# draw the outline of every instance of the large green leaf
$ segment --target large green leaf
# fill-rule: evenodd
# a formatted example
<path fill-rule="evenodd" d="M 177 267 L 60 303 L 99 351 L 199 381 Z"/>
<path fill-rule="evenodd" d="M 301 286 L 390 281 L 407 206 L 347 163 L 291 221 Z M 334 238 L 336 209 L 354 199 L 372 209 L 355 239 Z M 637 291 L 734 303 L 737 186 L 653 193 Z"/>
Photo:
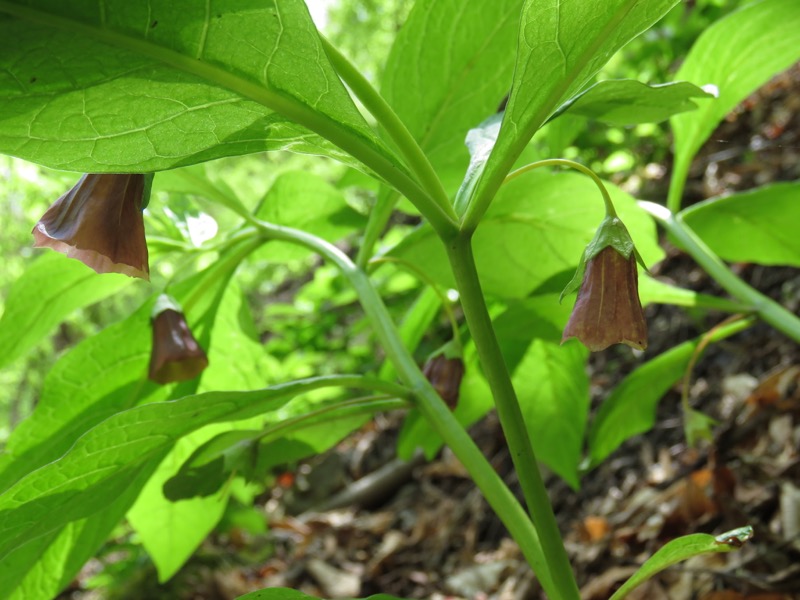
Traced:
<path fill-rule="evenodd" d="M 555 116 L 565 113 L 586 117 L 614 125 L 623 126 L 641 123 L 655 123 L 663 121 L 675 114 L 693 110 L 698 107 L 691 98 L 713 97 L 691 83 L 683 81 L 657 85 L 649 85 L 633 80 L 606 80 L 599 82 L 584 92 L 572 98 L 559 108 Z"/>
<path fill-rule="evenodd" d="M 579 487 L 578 467 L 581 459 L 584 433 L 589 405 L 589 384 L 585 369 L 588 350 L 580 344 L 572 343 L 562 346 L 558 343 L 537 339 L 532 342 L 513 375 L 513 382 L 527 427 L 538 459 L 545 463 L 575 489 Z"/>
<path fill-rule="evenodd" d="M 27 267 L 22 277 L 16 280 L 8 296 L 0 325 L 0 348 L 4 349 L 0 357 L 0 368 L 27 352 L 75 309 L 91 304 L 116 293 L 134 280 L 128 277 L 116 274 L 99 275 L 78 261 L 70 259 L 59 253 L 48 251 Z"/>
<path fill-rule="evenodd" d="M 327 59 L 305 5 L 301 0 L 274 0 L 248 6 L 232 2 L 203 3 L 187 0 L 132 3 L 121 0 L 76 5 L 55 0 L 1 1 L 0 9 L 0 93 L 4 113 L 0 125 L 0 151 L 58 168 L 90 172 L 155 171 L 220 157 L 280 148 L 328 154 L 332 146 L 295 122 L 302 122 L 351 149 L 355 145 L 384 158 L 391 156 L 366 124 Z"/>
<path fill-rule="evenodd" d="M 521 17 L 516 65 L 511 91 L 497 142 L 489 160 L 471 173 L 470 179 L 459 192 L 458 209 L 465 210 L 467 200 L 472 196 L 494 195 L 506 174 L 538 128 L 542 126 L 559 106 L 582 89 L 616 51 L 654 24 L 675 4 L 678 0 L 608 0 L 589 2 L 563 2 L 559 0 L 526 0 Z"/>
<path fill-rule="evenodd" d="M 326 386 L 343 385 L 358 385 L 359 377 L 321 377 L 248 392 L 211 392 L 187 397 L 173 401 L 148 404 L 115 414 L 80 437 L 65 455 L 22 478 L 0 496 L 0 558 L 42 536 L 50 534 L 70 522 L 83 519 L 101 510 L 112 500 L 129 489 L 138 474 L 153 462 L 162 460 L 177 440 L 204 426 L 214 423 L 249 419 L 282 406 L 293 396 Z"/>
<path fill-rule="evenodd" d="M 588 177 L 571 173 L 556 173 L 534 172 L 517 178 L 504 186 L 475 234 L 474 251 L 483 289 L 488 293 L 505 298 L 522 298 L 555 275 L 574 268 L 603 217 L 603 205 L 599 191 Z M 455 287 L 443 246 L 429 227 L 422 227 L 392 250 L 391 254 L 412 262 L 436 280 L 450 287 Z M 613 185 L 607 185 L 621 219 L 625 222 L 646 264 L 650 265 L 663 258 L 663 252 L 656 243 L 655 227 L 650 217 L 636 206 L 634 199 Z"/>
<path fill-rule="evenodd" d="M 381 91 L 429 157 L 448 191 L 455 191 L 469 160 L 463 141 L 466 132 L 494 111 L 510 87 L 514 61 L 515 33 L 518 29 L 523 0 L 460 0 L 445 2 L 438 0 L 418 0 L 394 43 L 383 74 Z"/>
<path fill-rule="evenodd" d="M 797 233 L 797 225 L 800 221 L 800 183 L 778 183 L 718 199 L 713 199 L 695 205 L 681 212 L 680 216 L 720 258 L 731 261 L 753 262 L 758 264 L 800 266 L 800 237 Z"/>
<path fill-rule="evenodd" d="M 795 0 L 762 0 L 753 3 L 719 20 L 706 29 L 694 45 L 676 75 L 678 79 L 690 81 L 698 85 L 713 85 L 718 91 L 718 98 L 697 100 L 698 110 L 676 116 L 670 119 L 674 133 L 675 162 L 670 200 L 677 205 L 692 158 L 723 117 L 742 100 L 777 72 L 787 68 L 800 58 L 800 4 Z"/>
<path fill-rule="evenodd" d="M 692 534 L 675 539 L 667 543 L 648 559 L 632 577 L 618 590 L 612 595 L 611 600 L 621 600 L 625 597 L 635 588 L 659 572 L 679 562 L 700 554 L 729 552 L 739 547 L 753 536 L 753 528 L 748 526 L 716 536 L 705 534 Z"/>
<path fill-rule="evenodd" d="M 130 507 L 143 484 L 155 468 L 157 462 L 142 469 L 138 481 L 133 481 L 123 493 L 109 500 L 106 505 L 87 518 L 69 523 L 59 530 L 45 536 L 40 537 L 16 550 L 0 562 L 0 598 L 10 598 L 14 600 L 27 600 L 31 598 L 51 598 L 68 586 L 82 566 L 102 545 Z"/>

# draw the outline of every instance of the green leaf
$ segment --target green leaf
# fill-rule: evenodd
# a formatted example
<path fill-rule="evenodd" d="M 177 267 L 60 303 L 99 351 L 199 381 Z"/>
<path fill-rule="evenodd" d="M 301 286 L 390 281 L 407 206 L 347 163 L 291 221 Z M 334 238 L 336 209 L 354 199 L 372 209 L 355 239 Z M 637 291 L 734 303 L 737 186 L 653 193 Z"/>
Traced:
<path fill-rule="evenodd" d="M 2 0 L 0 10 L 12 16 L 0 20 L 0 69 L 7 74 L 0 81 L 4 117 L 0 130 L 0 151 L 57 168 L 89 172 L 143 172 L 160 170 L 221 157 L 281 148 L 342 156 L 341 152 L 297 123 L 303 123 L 349 148 L 356 147 L 385 159 L 393 156 L 371 131 L 328 62 L 307 9 L 302 0 L 271 0 L 256 7 L 224 8 L 187 0 L 149 4 L 115 0 L 77 7 L 50 0 L 24 2 Z"/>
<path fill-rule="evenodd" d="M 629 594 L 632 590 L 646 581 L 659 572 L 677 563 L 697 555 L 709 553 L 722 553 L 729 552 L 740 547 L 744 542 L 752 537 L 753 531 L 751 527 L 744 527 L 716 537 L 708 534 L 692 534 L 675 539 L 667 543 L 648 559 L 632 577 L 618 590 L 614 593 L 610 600 L 621 600 Z"/>
<path fill-rule="evenodd" d="M 155 564 L 160 582 L 169 580 L 187 560 L 220 520 L 227 505 L 227 491 L 223 490 L 213 495 L 172 502 L 165 498 L 162 489 L 165 482 L 176 473 L 182 463 L 198 445 L 214 434 L 207 429 L 185 437 L 179 441 L 141 490 L 136 501 L 127 514 L 128 520 L 139 535 L 142 544 Z M 217 425 L 217 430 L 221 430 L 223 426 Z"/>
<path fill-rule="evenodd" d="M 639 294 L 642 305 L 657 304 L 668 304 L 692 308 L 699 308 L 720 310 L 728 312 L 735 312 L 746 313 L 751 312 L 751 308 L 746 305 L 715 296 L 700 293 L 673 285 L 653 278 L 645 273 L 639 273 Z"/>
<path fill-rule="evenodd" d="M 504 298 L 520 298 L 526 296 L 547 280 L 564 271 L 574 271 L 587 244 L 592 238 L 604 215 L 602 199 L 594 183 L 585 176 L 562 172 L 556 173 L 534 172 L 513 180 L 504 186 L 474 236 L 474 250 L 483 289 L 489 294 Z M 412 262 L 435 280 L 449 287 L 455 286 L 442 244 L 428 227 L 422 227 L 405 239 L 389 253 Z M 653 264 L 663 258 L 663 252 L 657 244 L 655 227 L 650 217 L 637 207 L 633 198 L 611 184 L 607 185 L 613 201 L 646 264 Z"/>
<path fill-rule="evenodd" d="M 699 337 L 676 346 L 643 364 L 626 377 L 612 392 L 599 408 L 588 434 L 589 460 L 588 468 L 592 468 L 600 463 L 627 439 L 652 428 L 658 403 L 669 389 L 684 376 L 690 360 L 703 337 Z M 711 341 L 722 339 L 745 328 L 750 324 L 745 321 L 741 321 L 714 331 L 710 336 Z"/>
<path fill-rule="evenodd" d="M 406 22 L 395 40 L 383 74 L 381 92 L 426 153 L 448 191 L 454 190 L 459 183 L 469 159 L 462 142 L 467 131 L 495 111 L 503 96 L 508 93 L 511 82 L 515 44 L 515 33 L 518 29 L 522 0 L 460 0 L 453 2 L 442 2 L 438 0 L 419 0 L 415 4 Z"/>
<path fill-rule="evenodd" d="M 585 363 L 589 352 L 581 345 L 572 343 L 561 347 L 560 342 L 551 342 L 534 339 L 515 371 L 512 378 L 522 412 L 538 459 L 546 464 L 576 490 L 579 486 L 578 467 L 581 459 L 589 402 L 589 382 L 585 370 Z"/>
<path fill-rule="evenodd" d="M 666 120 L 674 114 L 693 110 L 698 107 L 691 98 L 714 97 L 691 83 L 683 81 L 651 86 L 635 80 L 605 80 L 598 83 L 564 103 L 551 118 L 553 119 L 565 113 L 594 119 L 613 125 L 624 126 L 642 123 L 657 123 Z"/>
<path fill-rule="evenodd" d="M 675 194 L 679 196 L 692 159 L 701 146 L 728 112 L 776 73 L 789 67 L 800 58 L 800 4 L 794 0 L 762 0 L 748 5 L 715 22 L 704 31 L 692 48 L 676 75 L 677 79 L 686 80 L 702 86 L 713 85 L 718 91 L 718 98 L 697 100 L 698 110 L 672 117 L 671 123 L 674 134 L 675 161 L 673 184 L 677 192 L 671 191 L 670 198 Z M 676 180 L 680 182 L 679 187 L 675 187 Z"/>
<path fill-rule="evenodd" d="M 47 251 L 29 265 L 10 290 L 0 324 L 0 348 L 4 349 L 0 357 L 0 368 L 27 352 L 73 311 L 101 300 L 121 290 L 134 280 L 123 275 L 113 274 L 99 275 L 88 267 L 59 253 Z"/>
<path fill-rule="evenodd" d="M 459 191 L 457 210 L 464 211 L 471 197 L 492 197 L 508 171 L 533 135 L 562 104 L 583 88 L 616 51 L 654 24 L 675 4 L 678 0 L 612 0 L 564 3 L 559 0 L 526 0 L 521 17 L 518 48 L 512 88 L 497 142 L 490 158 Z M 488 207 L 488 202 L 483 200 L 482 210 Z"/>
<path fill-rule="evenodd" d="M 346 235 L 353 233 L 365 223 L 364 218 L 350 208 L 341 192 L 321 178 L 308 172 L 291 171 L 280 174 L 262 200 L 256 211 L 256 217 L 271 223 L 297 228 L 331 242 L 336 242 Z M 256 253 L 254 257 L 277 261 L 286 261 L 308 256 L 310 251 L 297 245 L 284 242 L 271 242 Z"/>
<path fill-rule="evenodd" d="M 728 261 L 775 265 L 800 266 L 800 238 L 797 234 L 796 224 L 800 221 L 800 183 L 777 183 L 749 191 L 699 203 L 681 212 L 680 217 L 711 249 L 716 255 Z"/>
<path fill-rule="evenodd" d="M 138 481 L 134 481 L 124 493 L 109 500 L 106 505 L 87 518 L 70 523 L 59 530 L 36 539 L 13 552 L 0 562 L 0 598 L 10 598 L 14 600 L 27 600 L 31 598 L 47 598 L 54 597 L 68 586 L 82 566 L 96 553 L 122 518 L 135 499 L 140 488 L 158 464 L 154 463 L 142 470 Z"/>
<path fill-rule="evenodd" d="M 316 597 L 305 594 L 299 591 L 287 588 L 270 588 L 249 593 L 238 597 L 237 600 L 321 600 Z M 369 597 L 363 600 L 400 600 L 402 599 L 384 594 L 377 594 Z"/>
<path fill-rule="evenodd" d="M 65 455 L 22 478 L 0 496 L 0 558 L 41 536 L 54 532 L 67 523 L 85 518 L 102 509 L 114 498 L 129 489 L 138 474 L 149 464 L 163 459 L 178 439 L 204 426 L 215 423 L 248 419 L 279 408 L 295 395 L 328 386 L 358 385 L 361 379 L 356 377 L 319 377 L 248 392 L 212 392 L 186 397 L 175 401 L 152 403 L 115 414 L 80 437 Z"/>

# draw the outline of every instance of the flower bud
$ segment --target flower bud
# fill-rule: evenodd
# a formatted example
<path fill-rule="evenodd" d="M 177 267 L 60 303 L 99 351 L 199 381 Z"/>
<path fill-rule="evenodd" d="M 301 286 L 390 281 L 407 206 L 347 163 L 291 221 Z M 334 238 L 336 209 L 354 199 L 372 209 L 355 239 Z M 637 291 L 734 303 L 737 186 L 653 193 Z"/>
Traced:
<path fill-rule="evenodd" d="M 83 176 L 73 188 L 57 200 L 47 211 L 32 230 L 35 239 L 34 247 L 49 247 L 68 256 L 79 260 L 99 273 L 115 272 L 149 280 L 148 256 L 142 214 L 142 209 L 146 185 L 146 176 L 141 174 L 88 174 Z"/>
<path fill-rule="evenodd" d="M 175 302 L 167 296 L 161 296 L 154 307 L 152 320 L 153 340 L 149 369 L 149 378 L 157 383 L 164 384 L 192 379 L 198 376 L 208 365 L 208 358 L 193 336 L 183 314 Z"/>
<path fill-rule="evenodd" d="M 592 351 L 602 350 L 613 344 L 623 343 L 640 350 L 646 349 L 647 327 L 638 293 L 638 279 L 637 262 L 642 263 L 625 226 L 616 216 L 608 216 L 601 224 L 594 238 L 587 247 L 573 279 L 562 293 L 562 297 L 580 286 L 576 302 L 562 337 L 562 343 L 574 336 Z"/>
<path fill-rule="evenodd" d="M 465 370 L 463 361 L 459 358 L 448 358 L 443 354 L 438 354 L 427 361 L 423 369 L 423 373 L 440 396 L 451 409 L 455 409 L 458 403 L 460 386 Z"/>

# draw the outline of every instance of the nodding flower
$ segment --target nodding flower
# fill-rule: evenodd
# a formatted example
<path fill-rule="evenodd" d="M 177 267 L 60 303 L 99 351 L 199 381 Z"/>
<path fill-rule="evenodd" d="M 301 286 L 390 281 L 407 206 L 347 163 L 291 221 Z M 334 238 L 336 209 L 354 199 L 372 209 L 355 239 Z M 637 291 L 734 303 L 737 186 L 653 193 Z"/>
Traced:
<path fill-rule="evenodd" d="M 192 334 L 180 308 L 170 296 L 162 295 L 157 301 L 152 314 L 153 341 L 149 369 L 149 379 L 160 384 L 164 384 L 192 379 L 198 376 L 208 365 L 208 358 Z"/>
<path fill-rule="evenodd" d="M 562 337 L 562 343 L 571 338 L 576 338 L 592 351 L 602 350 L 613 344 L 622 343 L 643 351 L 647 345 L 647 326 L 638 293 L 638 281 L 637 262 L 643 264 L 624 225 L 617 216 L 605 218 L 591 243 L 587 246 L 575 276 L 561 295 L 568 293 L 580 286 L 576 302 Z"/>
<path fill-rule="evenodd" d="M 459 358 L 448 358 L 443 354 L 438 354 L 427 361 L 423 369 L 423 373 L 440 396 L 445 402 L 451 410 L 455 409 L 458 403 L 460 387 L 465 370 L 463 361 Z"/>
<path fill-rule="evenodd" d="M 59 198 L 47 211 L 33 229 L 34 247 L 48 247 L 79 260 L 99 273 L 114 272 L 149 280 L 148 252 L 145 237 L 142 213 L 146 184 L 146 176 L 142 174 L 85 174 L 73 188 Z"/>

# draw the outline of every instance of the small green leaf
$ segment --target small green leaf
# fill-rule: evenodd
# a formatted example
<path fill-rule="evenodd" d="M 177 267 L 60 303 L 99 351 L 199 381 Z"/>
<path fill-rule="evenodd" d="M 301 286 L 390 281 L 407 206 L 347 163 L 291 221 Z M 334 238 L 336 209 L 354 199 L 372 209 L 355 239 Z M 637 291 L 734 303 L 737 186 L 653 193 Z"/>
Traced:
<path fill-rule="evenodd" d="M 270 588 L 249 593 L 238 597 L 237 600 L 320 600 L 319 598 L 305 594 L 299 591 L 287 588 Z M 365 600 L 400 600 L 402 599 L 384 594 L 377 594 L 364 599 Z"/>
<path fill-rule="evenodd" d="M 99 275 L 83 264 L 58 253 L 48 250 L 28 266 L 22 276 L 16 280 L 8 295 L 0 324 L 0 348 L 4 349 L 0 357 L 0 368 L 30 350 L 57 325 L 76 309 L 92 304 L 112 295 L 129 285 L 134 280 L 123 275 L 113 274 Z"/>
<path fill-rule="evenodd" d="M 719 96 L 713 99 L 698 99 L 698 110 L 671 117 L 671 124 L 674 132 L 675 164 L 673 172 L 673 186 L 676 191 L 670 191 L 670 200 L 681 192 L 692 158 L 719 123 L 736 105 L 775 74 L 789 67 L 800 58 L 800 4 L 795 0 L 764 0 L 749 4 L 714 23 L 702 33 L 677 72 L 676 78 L 702 86 L 713 86 Z"/>
<path fill-rule="evenodd" d="M 610 600 L 621 600 L 625 597 L 635 588 L 668 567 L 697 555 L 709 553 L 726 553 L 738 548 L 753 535 L 752 527 L 747 526 L 716 537 L 706 534 L 694 534 L 681 537 L 668 542 L 643 564 L 637 572 L 618 590 L 613 595 Z"/>
<path fill-rule="evenodd" d="M 588 436 L 589 456 L 589 468 L 596 466 L 614 451 L 619 445 L 632 436 L 649 430 L 654 424 L 657 405 L 667 391 L 684 376 L 689 362 L 702 338 L 697 338 L 676 346 L 638 367 L 617 385 L 600 407 L 590 428 Z M 747 327 L 749 323 L 742 321 L 717 329 L 710 337 L 711 342 L 722 339 Z"/>
<path fill-rule="evenodd" d="M 722 198 L 709 200 L 689 207 L 680 213 L 680 217 L 711 249 L 716 255 L 728 261 L 749 262 L 766 265 L 800 266 L 800 238 L 797 234 L 796 224 L 800 222 L 800 184 L 793 182 L 773 184 Z"/>
<path fill-rule="evenodd" d="M 657 123 L 666 120 L 674 114 L 694 110 L 697 106 L 691 98 L 714 97 L 691 83 L 683 81 L 656 85 L 650 85 L 634 80 L 605 80 L 598 83 L 564 103 L 550 119 L 554 119 L 565 113 L 589 118 L 613 125 L 624 126 L 642 123 Z"/>

